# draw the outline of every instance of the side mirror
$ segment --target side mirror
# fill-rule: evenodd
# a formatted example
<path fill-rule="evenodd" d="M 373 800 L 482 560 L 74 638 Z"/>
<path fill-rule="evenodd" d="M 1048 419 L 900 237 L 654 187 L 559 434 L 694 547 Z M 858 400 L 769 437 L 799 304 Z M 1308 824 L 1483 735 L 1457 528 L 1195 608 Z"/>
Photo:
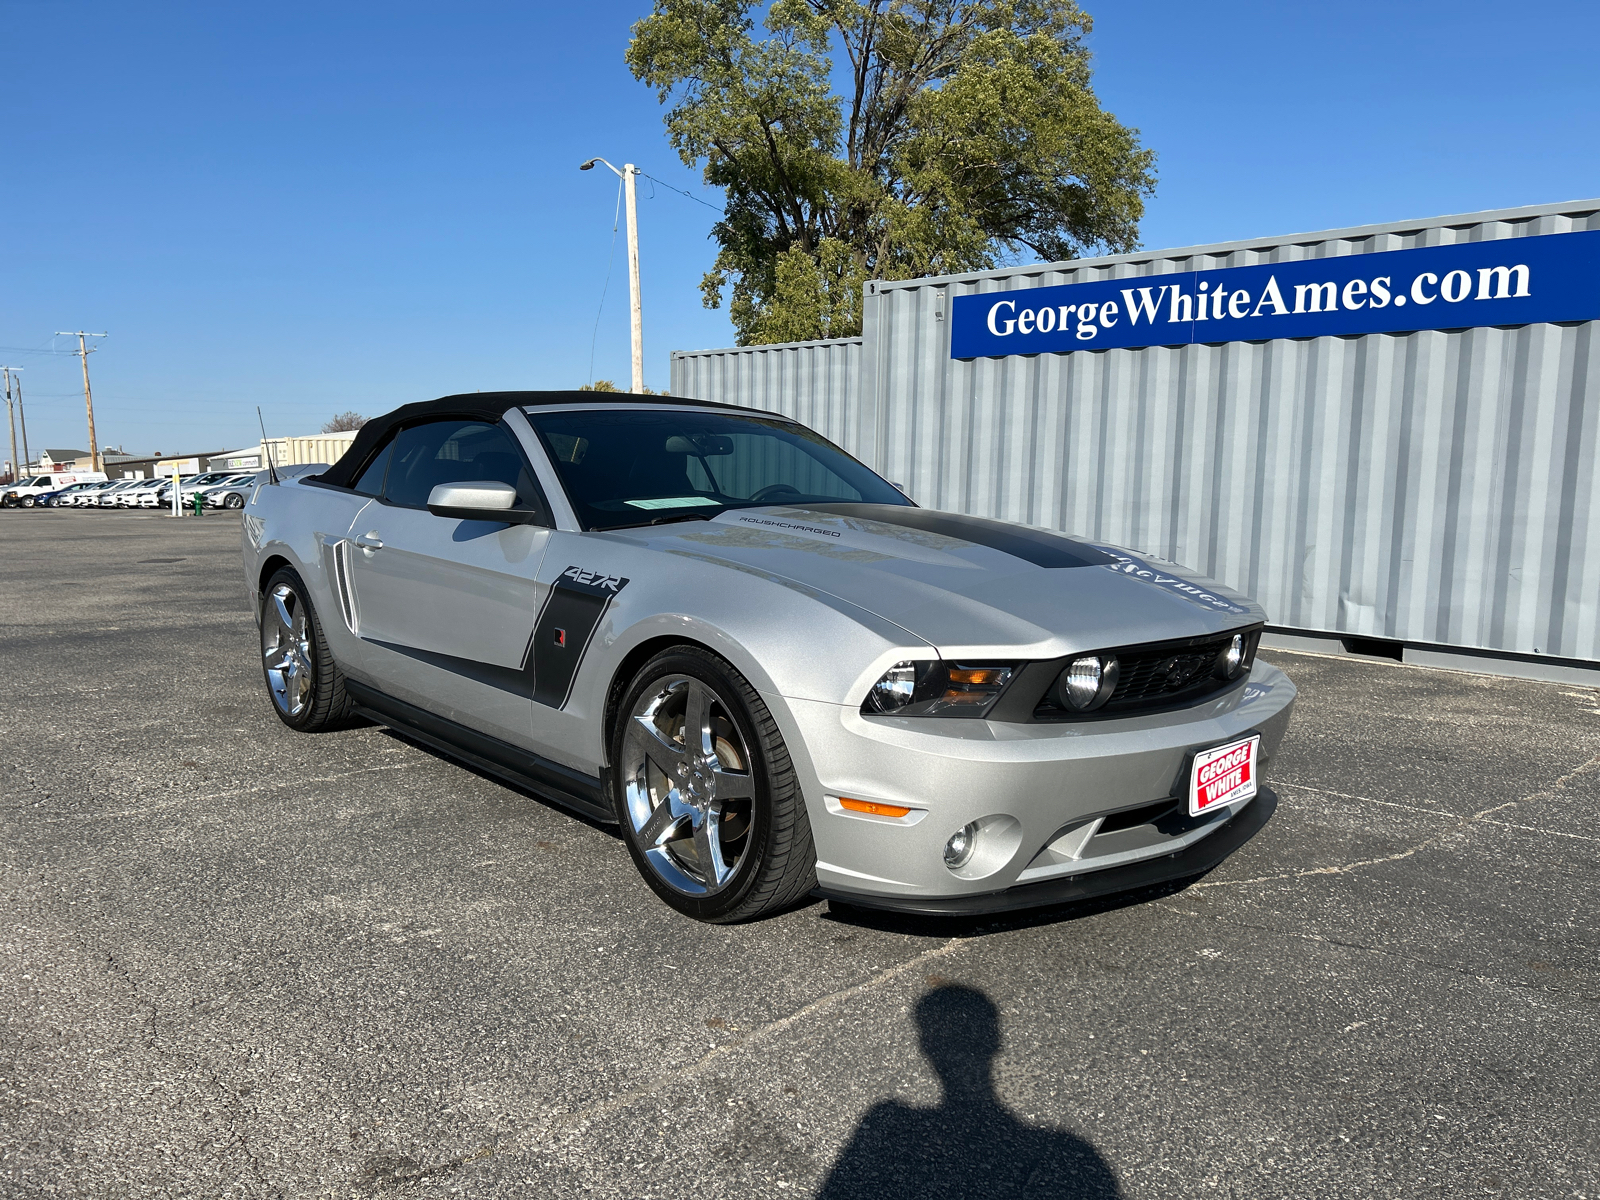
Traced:
<path fill-rule="evenodd" d="M 529 510 L 515 510 L 516 492 L 510 485 L 492 481 L 472 481 L 437 485 L 430 491 L 427 507 L 431 514 L 447 518 L 496 521 L 514 524 L 534 523 L 539 515 Z"/>

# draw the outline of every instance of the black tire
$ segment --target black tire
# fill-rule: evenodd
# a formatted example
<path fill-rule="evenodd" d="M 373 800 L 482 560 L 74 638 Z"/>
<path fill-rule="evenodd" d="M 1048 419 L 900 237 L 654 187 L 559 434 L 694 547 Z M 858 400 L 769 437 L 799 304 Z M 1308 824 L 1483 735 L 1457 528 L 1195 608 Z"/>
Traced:
<path fill-rule="evenodd" d="M 348 721 L 351 705 L 345 690 L 343 676 L 327 644 L 323 628 L 301 577 L 290 567 L 282 567 L 271 576 L 261 594 L 260 617 L 263 673 L 273 710 L 290 729 L 310 733 L 337 727 Z"/>
<path fill-rule="evenodd" d="M 21 503 L 23 508 L 31 508 L 35 506 L 36 502 L 36 498 L 30 495 L 22 498 Z"/>
<path fill-rule="evenodd" d="M 224 503 L 224 507 L 231 510 L 243 509 L 244 505 L 244 498 L 241 494 L 235 493 L 231 493 L 226 496 Z"/>
<path fill-rule="evenodd" d="M 640 669 L 623 694 L 612 736 L 610 781 L 613 803 L 629 852 L 644 879 L 662 900 L 680 913 L 709 923 L 733 923 L 774 915 L 802 901 L 816 886 L 814 846 L 807 813 L 786 746 L 768 709 L 752 686 L 725 660 L 700 647 L 685 645 L 659 653 Z M 720 761 L 715 772 L 692 772 L 694 780 L 672 787 L 665 769 L 654 763 L 636 763 L 649 736 L 634 728 L 642 705 L 649 721 L 653 705 L 671 704 L 675 688 L 690 688 L 695 681 L 706 690 L 706 742 Z M 712 887 L 697 866 L 690 866 L 670 848 L 690 843 L 698 848 L 698 824 L 690 834 L 685 823 L 714 807 L 720 848 L 712 857 L 723 867 L 728 847 L 738 851 L 731 873 Z M 748 781 L 728 789 L 749 791 L 749 799 L 714 800 L 718 780 Z M 650 743 L 657 751 L 690 745 L 681 723 L 675 738 Z M 695 808 L 691 788 L 709 785 L 704 809 Z M 659 822 L 670 808 L 668 792 L 684 815 Z M 663 830 L 648 847 L 646 827 Z M 723 756 L 739 757 L 749 755 L 742 767 Z M 689 887 L 673 885 L 672 876 Z"/>

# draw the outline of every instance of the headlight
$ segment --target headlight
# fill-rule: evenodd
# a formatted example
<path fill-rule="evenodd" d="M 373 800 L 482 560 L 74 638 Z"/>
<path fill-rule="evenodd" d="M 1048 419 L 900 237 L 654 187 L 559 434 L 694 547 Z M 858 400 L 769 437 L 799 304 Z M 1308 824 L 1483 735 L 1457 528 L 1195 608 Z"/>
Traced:
<path fill-rule="evenodd" d="M 1098 708 L 1106 703 L 1115 691 L 1120 674 L 1120 664 L 1114 655 L 1091 655 L 1081 656 L 1071 661 L 1058 677 L 1053 688 L 1057 702 L 1070 711 L 1084 712 Z"/>
<path fill-rule="evenodd" d="M 881 713 L 895 712 L 911 703 L 914 698 L 917 680 L 917 664 L 910 662 L 901 662 L 892 667 L 874 685 L 869 694 L 866 707 Z"/>
<path fill-rule="evenodd" d="M 1013 675 L 1016 663 L 959 663 L 928 660 L 900 662 L 891 667 L 871 688 L 861 710 L 865 715 L 938 716 L 983 716 Z"/>

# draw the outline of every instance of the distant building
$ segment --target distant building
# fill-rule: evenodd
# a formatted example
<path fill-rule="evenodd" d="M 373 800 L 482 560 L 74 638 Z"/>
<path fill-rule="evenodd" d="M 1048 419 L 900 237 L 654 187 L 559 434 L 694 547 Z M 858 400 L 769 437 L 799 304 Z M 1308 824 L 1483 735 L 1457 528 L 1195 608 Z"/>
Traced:
<path fill-rule="evenodd" d="M 73 449 L 55 449 L 47 448 L 41 452 L 38 462 L 39 470 L 45 473 L 79 469 L 78 460 L 84 460 L 84 466 L 80 469 L 94 469 L 88 461 L 89 457 L 88 451 Z"/>
<path fill-rule="evenodd" d="M 192 475 L 215 469 L 224 469 L 217 460 L 221 452 L 209 452 L 196 454 L 177 454 L 133 457 L 106 456 L 104 469 L 109 477 L 115 479 L 153 477 L 170 473 L 171 468 L 161 471 L 156 470 L 158 464 L 180 463 L 180 475 Z"/>
<path fill-rule="evenodd" d="M 259 445 L 230 451 L 226 451 L 211 457 L 209 461 L 209 469 L 234 471 L 257 470 L 262 468 L 266 465 Z"/>

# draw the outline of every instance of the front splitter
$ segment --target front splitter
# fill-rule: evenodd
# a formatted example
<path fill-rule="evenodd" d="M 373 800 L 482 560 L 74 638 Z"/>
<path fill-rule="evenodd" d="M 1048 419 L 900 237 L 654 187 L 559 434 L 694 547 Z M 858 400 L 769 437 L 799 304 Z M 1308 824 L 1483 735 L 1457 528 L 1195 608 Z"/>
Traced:
<path fill-rule="evenodd" d="M 1272 817 L 1278 802 L 1276 794 L 1263 786 L 1254 800 L 1212 833 L 1183 850 L 1123 866 L 1019 886 L 995 892 L 945 897 L 900 896 L 857 892 L 831 887 L 817 887 L 812 895 L 857 907 L 930 916 L 969 917 L 1063 905 L 1201 875 L 1211 870 L 1261 830 Z"/>

